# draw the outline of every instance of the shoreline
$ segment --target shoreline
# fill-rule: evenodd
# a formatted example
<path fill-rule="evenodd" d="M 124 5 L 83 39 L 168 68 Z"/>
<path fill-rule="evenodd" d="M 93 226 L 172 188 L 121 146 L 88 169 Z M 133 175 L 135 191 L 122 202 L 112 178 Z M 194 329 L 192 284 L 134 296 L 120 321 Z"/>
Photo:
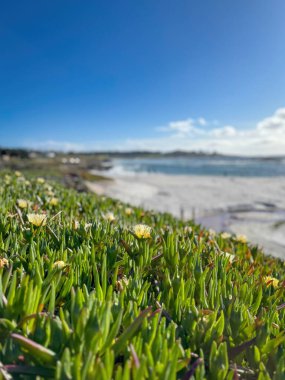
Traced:
<path fill-rule="evenodd" d="M 197 223 L 220 232 L 225 231 L 234 234 L 245 234 L 252 244 L 257 244 L 264 249 L 265 253 L 280 257 L 285 258 L 285 177 L 234 177 L 186 175 L 178 175 L 135 173 L 130 175 L 119 175 L 111 176 L 114 181 L 86 182 L 88 189 L 98 194 L 115 198 L 132 205 L 154 210 L 160 212 L 168 212 L 185 220 L 192 219 Z M 93 174 L 98 174 L 98 171 L 92 171 Z M 101 173 L 109 176 L 108 172 Z"/>

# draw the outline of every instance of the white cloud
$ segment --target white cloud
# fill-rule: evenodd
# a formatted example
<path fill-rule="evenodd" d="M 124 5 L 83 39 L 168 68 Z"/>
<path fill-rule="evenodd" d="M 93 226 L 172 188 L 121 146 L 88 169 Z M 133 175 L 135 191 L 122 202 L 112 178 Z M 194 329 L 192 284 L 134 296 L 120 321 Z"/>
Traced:
<path fill-rule="evenodd" d="M 276 133 L 276 132 L 280 133 L 285 134 L 285 108 L 281 108 L 276 110 L 276 111 L 272 116 L 268 117 L 261 121 L 257 124 L 257 131 L 261 132 L 270 133 Z"/>
<path fill-rule="evenodd" d="M 232 137 L 236 136 L 238 132 L 237 131 L 235 127 L 231 126 L 227 126 L 220 128 L 216 128 L 210 131 L 209 134 L 210 135 L 214 137 Z"/>
<path fill-rule="evenodd" d="M 252 156 L 285 155 L 285 108 L 280 108 L 275 111 L 273 115 L 267 117 L 260 121 L 250 129 L 239 129 L 231 125 L 219 126 L 218 122 L 211 122 L 207 121 L 203 118 L 172 121 L 168 125 L 156 128 L 156 137 L 150 138 L 130 138 L 118 141 L 107 140 L 103 141 L 90 141 L 84 144 L 80 144 L 72 142 L 46 141 L 25 145 L 37 149 L 47 150 L 80 151 L 102 151 L 110 150 L 123 151 L 134 150 L 163 151 L 182 150 L 193 151 L 216 152 L 227 154 Z"/>
<path fill-rule="evenodd" d="M 187 119 L 189 120 L 184 120 L 172 122 L 169 123 L 169 129 L 183 134 L 187 134 L 194 130 L 195 128 L 193 124 L 193 120 L 191 119 Z"/>
<path fill-rule="evenodd" d="M 162 132 L 172 132 L 176 135 L 181 136 L 189 136 L 197 134 L 199 135 L 204 133 L 204 131 L 200 128 L 198 127 L 205 126 L 209 123 L 202 117 L 201 117 L 197 119 L 195 119 L 189 118 L 185 120 L 171 121 L 167 126 L 159 127 L 155 130 Z"/>
<path fill-rule="evenodd" d="M 205 126 L 207 125 L 207 121 L 202 117 L 199 117 L 197 121 L 198 125 Z"/>
<path fill-rule="evenodd" d="M 168 138 L 160 139 L 147 140 L 147 146 L 152 146 L 157 149 L 161 148 L 162 150 L 175 149 L 200 150 L 207 151 L 215 151 L 227 154 L 239 154 L 251 156 L 258 155 L 266 156 L 271 155 L 285 155 L 285 108 L 279 108 L 270 116 L 263 119 L 250 129 L 239 129 L 233 126 L 229 125 L 217 128 L 217 122 L 206 122 L 208 129 L 196 127 L 205 124 L 199 119 L 195 120 L 189 119 L 171 122 L 164 130 L 169 132 L 174 125 L 180 133 L 174 135 L 169 135 Z M 142 141 L 140 141 L 140 146 L 142 145 Z M 159 143 L 163 141 L 163 144 Z"/>

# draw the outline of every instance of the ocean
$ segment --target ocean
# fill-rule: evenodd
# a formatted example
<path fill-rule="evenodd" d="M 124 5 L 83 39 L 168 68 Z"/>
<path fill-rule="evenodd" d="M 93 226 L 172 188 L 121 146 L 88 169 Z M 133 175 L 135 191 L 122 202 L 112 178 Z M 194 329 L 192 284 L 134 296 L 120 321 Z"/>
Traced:
<path fill-rule="evenodd" d="M 112 167 L 108 172 L 113 175 L 131 175 L 135 173 L 160 173 L 172 175 L 193 175 L 226 176 L 257 177 L 268 177 L 285 176 L 285 158 L 255 158 L 212 156 L 201 156 L 197 157 L 177 157 L 173 158 L 168 157 L 156 158 L 121 158 L 112 160 Z"/>

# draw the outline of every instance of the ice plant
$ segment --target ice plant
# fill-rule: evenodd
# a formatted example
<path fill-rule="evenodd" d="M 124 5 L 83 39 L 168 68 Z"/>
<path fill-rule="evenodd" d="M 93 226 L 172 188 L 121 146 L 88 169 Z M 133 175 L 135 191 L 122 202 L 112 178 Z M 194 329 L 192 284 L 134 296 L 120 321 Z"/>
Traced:
<path fill-rule="evenodd" d="M 193 230 L 191 226 L 185 226 L 184 229 L 184 233 L 188 234 L 186 233 L 192 233 Z"/>
<path fill-rule="evenodd" d="M 7 378 L 26 378 L 51 379 L 74 378 L 82 371 L 82 377 L 93 379 L 182 379 L 191 378 L 224 380 L 240 376 L 244 378 L 283 379 L 285 357 L 283 280 L 285 276 L 284 259 L 265 256 L 258 247 L 237 243 L 236 234 L 231 236 L 229 242 L 218 232 L 214 242 L 207 229 L 195 224 L 174 218 L 169 214 L 158 214 L 133 207 L 133 214 L 129 217 L 125 211 L 129 206 L 91 194 L 83 194 L 54 183 L 54 195 L 47 195 L 49 181 L 42 185 L 26 187 L 13 173 L 10 183 L 14 186 L 5 185 L 4 174 L 0 174 L 0 360 L 0 371 Z M 51 218 L 43 209 L 53 197 L 58 197 L 63 216 Z M 19 213 L 18 199 L 33 200 L 33 211 Z M 40 226 L 46 223 L 46 227 L 36 227 L 29 222 L 26 216 L 29 212 L 41 215 Z M 119 216 L 113 226 L 102 220 L 107 211 Z"/>
<path fill-rule="evenodd" d="M 53 189 L 51 185 L 47 183 L 46 184 L 45 182 L 44 187 L 47 191 L 52 191 L 52 189 Z"/>
<path fill-rule="evenodd" d="M 63 269 L 65 266 L 65 262 L 61 260 L 57 261 L 56 260 L 53 264 L 53 268 L 56 269 Z"/>
<path fill-rule="evenodd" d="M 47 221 L 47 216 L 45 214 L 41 214 L 31 213 L 32 214 L 27 214 L 28 221 L 32 224 L 38 227 L 43 226 L 45 226 Z"/>
<path fill-rule="evenodd" d="M 87 230 L 92 227 L 92 223 L 85 223 L 84 228 L 86 230 Z"/>
<path fill-rule="evenodd" d="M 279 284 L 279 280 L 274 277 L 270 276 L 265 276 L 264 278 L 264 282 L 265 282 L 267 287 L 269 287 L 271 285 L 275 288 L 277 288 Z"/>
<path fill-rule="evenodd" d="M 108 212 L 104 215 L 104 219 L 110 222 L 116 221 L 114 220 L 116 219 L 113 213 L 112 212 Z"/>
<path fill-rule="evenodd" d="M 230 238 L 231 236 L 231 234 L 227 232 L 223 232 L 221 235 L 222 239 L 226 239 L 225 240 Z"/>
<path fill-rule="evenodd" d="M 9 185 L 11 181 L 11 176 L 9 175 L 5 175 L 4 180 L 6 185 Z"/>
<path fill-rule="evenodd" d="M 78 220 L 73 220 L 72 223 L 72 227 L 75 231 L 76 230 L 79 228 L 80 224 Z"/>
<path fill-rule="evenodd" d="M 247 243 L 247 239 L 246 235 L 241 234 L 237 234 L 235 239 L 236 241 L 244 244 Z"/>
<path fill-rule="evenodd" d="M 19 199 L 18 198 L 17 203 L 20 208 L 27 208 L 28 206 L 28 201 L 23 199 Z"/>
<path fill-rule="evenodd" d="M 151 227 L 147 225 L 143 224 L 138 224 L 133 227 L 133 232 L 135 236 L 139 239 L 147 239 L 151 237 Z"/>
<path fill-rule="evenodd" d="M 115 285 L 117 290 L 120 291 L 121 291 L 126 287 L 128 286 L 129 282 L 128 278 L 125 276 L 123 276 L 120 280 L 116 281 Z"/>
<path fill-rule="evenodd" d="M 0 269 L 4 267 L 4 266 L 8 266 L 8 260 L 5 258 L 0 258 Z"/>
<path fill-rule="evenodd" d="M 236 256 L 227 252 L 222 252 L 229 260 L 230 264 L 231 263 L 235 260 Z"/>
<path fill-rule="evenodd" d="M 59 201 L 58 198 L 53 197 L 53 198 L 50 199 L 49 203 L 51 206 L 55 206 L 58 205 Z"/>
<path fill-rule="evenodd" d="M 125 213 L 128 217 L 129 216 L 133 213 L 133 209 L 128 207 L 126 208 L 125 209 Z"/>
<path fill-rule="evenodd" d="M 46 183 L 45 182 L 45 179 L 41 177 L 38 177 L 37 179 L 37 183 L 42 184 Z"/>

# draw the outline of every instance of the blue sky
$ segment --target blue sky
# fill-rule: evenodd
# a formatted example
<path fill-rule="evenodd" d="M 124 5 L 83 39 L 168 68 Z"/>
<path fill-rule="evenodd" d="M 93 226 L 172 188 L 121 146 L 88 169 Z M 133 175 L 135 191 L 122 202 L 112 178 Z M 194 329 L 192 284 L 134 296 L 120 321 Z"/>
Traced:
<path fill-rule="evenodd" d="M 0 15 L 0 145 L 40 148 L 89 150 L 94 149 L 188 149 L 247 154 L 281 154 L 285 152 L 285 21 L 285 0 L 247 0 L 231 1 L 196 0 L 88 1 L 59 0 L 55 1 L 12 1 L 3 3 Z"/>

